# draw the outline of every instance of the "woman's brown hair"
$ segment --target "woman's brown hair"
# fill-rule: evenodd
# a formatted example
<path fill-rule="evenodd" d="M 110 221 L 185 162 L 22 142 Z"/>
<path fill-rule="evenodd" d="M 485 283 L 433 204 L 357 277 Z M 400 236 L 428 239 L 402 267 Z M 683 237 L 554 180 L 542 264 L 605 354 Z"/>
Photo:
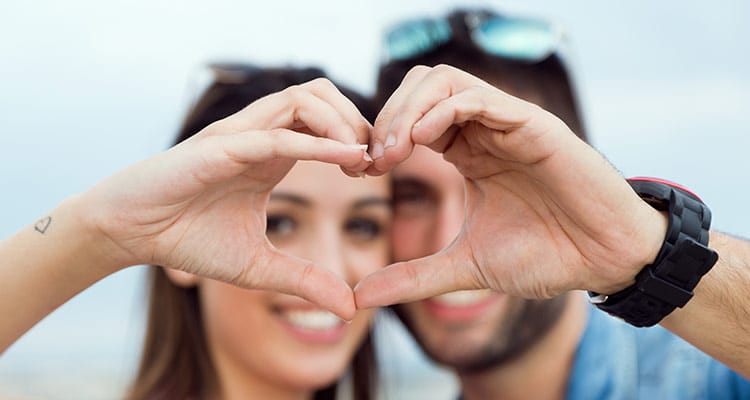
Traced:
<path fill-rule="evenodd" d="M 209 353 L 204 332 L 199 299 L 200 293 L 197 287 L 184 288 L 174 284 L 167 276 L 163 268 L 152 265 L 149 272 L 149 296 L 147 326 L 140 365 L 134 382 L 127 396 L 128 400 L 204 399 L 216 394 L 219 389 L 216 372 Z M 212 65 L 216 80 L 203 94 L 192 108 L 184 122 L 175 143 L 185 140 L 213 122 L 238 112 L 248 104 L 264 96 L 319 77 L 324 77 L 323 71 L 316 68 L 292 68 L 264 69 L 242 64 Z M 352 376 L 353 398 L 367 400 L 372 399 L 375 377 L 375 357 L 369 333 L 353 358 L 351 366 Z M 365 117 L 372 120 L 373 110 L 369 101 L 351 90 L 339 86 L 340 90 L 357 106 Z M 315 400 L 334 400 L 338 389 L 338 382 L 315 392 Z"/>

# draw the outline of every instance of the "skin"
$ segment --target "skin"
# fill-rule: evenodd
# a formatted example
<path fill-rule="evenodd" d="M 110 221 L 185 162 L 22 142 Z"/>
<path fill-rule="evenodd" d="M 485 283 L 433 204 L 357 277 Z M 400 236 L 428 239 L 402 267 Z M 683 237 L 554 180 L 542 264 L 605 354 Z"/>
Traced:
<path fill-rule="evenodd" d="M 473 371 L 486 369 L 512 361 L 538 342 L 558 321 L 566 304 L 566 297 L 562 296 L 549 300 L 528 300 L 488 290 L 477 291 L 476 300 L 457 304 L 439 300 L 450 298 L 445 296 L 396 306 L 397 313 L 430 356 L 437 361 L 460 371 Z M 394 169 L 394 220 L 393 249 L 395 261 L 404 261 L 431 255 L 448 246 L 459 232 L 464 219 L 464 191 L 463 178 L 453 165 L 443 160 L 440 155 L 424 147 L 416 147 L 411 157 Z"/>
<path fill-rule="evenodd" d="M 354 317 L 356 308 L 351 286 L 337 274 L 314 263 L 287 254 L 272 246 L 266 238 L 266 209 L 271 191 L 298 160 L 314 160 L 338 165 L 350 175 L 356 175 L 372 162 L 361 144 L 367 141 L 371 126 L 355 107 L 328 80 L 318 79 L 260 99 L 236 114 L 212 124 L 188 140 L 164 152 L 135 164 L 105 179 L 83 193 L 73 196 L 27 228 L 0 242 L 4 262 L 0 268 L 0 288 L 4 301 L 0 301 L 0 315 L 4 316 L 0 329 L 0 352 L 4 350 L 37 322 L 73 296 L 106 276 L 130 266 L 145 264 L 157 265 L 253 289 L 273 290 L 302 297 L 348 320 Z"/>
<path fill-rule="evenodd" d="M 642 201 L 613 167 L 593 149 L 578 139 L 561 121 L 539 107 L 513 97 L 464 72 L 448 66 L 414 68 L 379 114 L 374 130 L 328 81 L 318 80 L 273 95 L 224 120 L 216 122 L 186 142 L 128 168 L 68 200 L 20 232 L 0 242 L 0 316 L 0 348 L 2 352 L 48 313 L 99 279 L 132 265 L 155 264 L 252 289 L 274 290 L 304 298 L 349 320 L 357 309 L 419 300 L 455 290 L 488 289 L 518 297 L 544 299 L 579 288 L 609 295 L 632 284 L 636 273 L 655 258 L 666 231 L 666 218 Z M 463 176 L 466 189 L 465 219 L 455 241 L 434 256 L 395 264 L 363 279 L 354 290 L 343 278 L 319 265 L 285 254 L 265 240 L 265 211 L 271 191 L 297 160 L 316 160 L 339 165 L 349 174 L 382 175 L 404 161 L 418 143 L 443 154 Z M 750 286 L 749 242 L 712 232 L 709 244 L 721 254 L 719 261 L 696 289 L 694 300 L 664 321 L 664 326 L 742 374 L 750 377 L 749 313 L 745 294 Z M 359 144 L 369 141 L 371 158 Z"/>
<path fill-rule="evenodd" d="M 373 310 L 360 310 L 349 324 L 341 320 L 326 329 L 315 329 L 294 324 L 284 317 L 290 313 L 331 313 L 301 298 L 271 291 L 243 289 L 220 281 L 195 277 L 199 288 L 208 344 L 220 378 L 221 398 L 232 399 L 251 398 L 310 399 L 313 391 L 331 384 L 341 377 L 367 333 Z M 390 206 L 390 185 L 386 177 L 363 180 L 353 180 L 344 175 L 336 166 L 314 162 L 299 162 L 272 191 L 268 207 L 268 224 L 267 235 L 276 248 L 289 254 L 315 262 L 353 285 L 365 276 L 386 264 L 389 256 Z M 184 276 L 177 281 L 184 282 Z"/>
<path fill-rule="evenodd" d="M 578 288 L 609 295 L 633 284 L 636 274 L 655 259 L 666 232 L 667 218 L 639 198 L 623 178 L 600 154 L 577 138 L 559 119 L 537 106 L 511 96 L 472 75 L 449 66 L 441 65 L 434 67 L 417 66 L 410 71 L 378 115 L 370 145 L 373 162 L 367 172 L 376 175 L 389 171 L 409 157 L 416 145 L 427 145 L 455 166 L 464 179 L 466 191 L 465 218 L 456 239 L 445 249 L 431 256 L 392 265 L 365 278 L 354 290 L 359 308 L 410 302 L 457 290 L 488 289 L 523 298 L 546 299 Z M 724 255 L 695 291 L 695 300 L 663 321 L 664 326 L 747 377 L 750 373 L 747 318 L 748 304 L 743 295 L 750 282 L 746 243 L 711 231 L 710 245 Z"/>

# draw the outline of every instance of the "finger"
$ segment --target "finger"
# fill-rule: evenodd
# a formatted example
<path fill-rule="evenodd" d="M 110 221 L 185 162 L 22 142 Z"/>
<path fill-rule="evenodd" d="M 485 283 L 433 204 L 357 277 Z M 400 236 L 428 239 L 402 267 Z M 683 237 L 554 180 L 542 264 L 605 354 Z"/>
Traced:
<path fill-rule="evenodd" d="M 385 148 L 393 146 L 396 143 L 401 143 L 407 150 L 401 150 L 410 153 L 409 140 L 405 139 L 399 140 L 394 136 L 389 139 L 388 136 L 390 126 L 404 104 L 414 89 L 429 72 L 432 68 L 424 66 L 415 66 L 407 73 L 399 86 L 391 95 L 377 116 L 370 141 L 369 153 L 373 159 L 378 159 L 383 157 Z M 389 169 L 383 167 L 382 171 L 373 165 L 366 172 L 371 175 L 381 175 Z"/>
<path fill-rule="evenodd" d="M 402 94 L 402 99 L 393 113 L 390 123 L 384 130 L 378 130 L 377 122 L 372 145 L 377 147 L 377 143 L 391 144 L 384 147 L 384 155 L 379 158 L 372 156 L 375 160 L 371 169 L 383 172 L 388 170 L 408 157 L 413 147 L 411 135 L 413 126 L 431 109 L 441 101 L 468 87 L 477 86 L 489 86 L 487 83 L 469 74 L 450 66 L 440 65 L 429 70 L 426 74 L 422 75 L 418 83 L 412 84 L 406 88 L 410 92 Z"/>
<path fill-rule="evenodd" d="M 415 301 L 458 290 L 478 289 L 487 287 L 474 271 L 477 271 L 471 263 L 470 258 L 459 254 L 457 247 L 452 246 L 442 252 L 431 256 L 415 260 L 393 264 L 366 277 L 354 287 L 354 296 L 358 308 L 368 308 Z"/>
<path fill-rule="evenodd" d="M 334 106 L 315 95 L 307 88 L 298 85 L 290 87 L 279 92 L 269 95 L 254 102 L 242 110 L 210 126 L 208 135 L 223 135 L 251 130 L 284 128 L 289 129 L 302 129 L 307 128 L 316 135 L 331 138 L 346 143 L 357 143 L 357 134 L 354 127 L 338 112 Z"/>
<path fill-rule="evenodd" d="M 301 85 L 313 94 L 332 106 L 347 122 L 353 129 L 355 136 L 352 141 L 347 141 L 341 140 L 347 143 L 353 143 L 368 144 L 372 127 L 370 123 L 352 101 L 348 98 L 330 81 L 324 78 L 319 78 Z"/>
<path fill-rule="evenodd" d="M 356 308 L 351 288 L 345 281 L 328 270 L 316 267 L 312 262 L 304 260 L 284 254 L 269 246 L 265 250 L 259 259 L 264 261 L 254 263 L 251 269 L 253 276 L 248 278 L 246 283 L 251 287 L 259 289 L 273 290 L 301 297 L 330 311 L 346 321 L 351 320 L 355 317 Z"/>
<path fill-rule="evenodd" d="M 343 143 L 339 141 L 323 137 L 317 137 L 299 133 L 288 129 L 275 129 L 270 131 L 254 132 L 244 132 L 223 138 L 223 149 L 229 157 L 235 160 L 249 162 L 260 162 L 278 158 L 286 158 L 298 160 L 312 160 L 341 165 L 346 167 L 350 167 L 359 163 L 365 158 L 367 145 Z"/>
<path fill-rule="evenodd" d="M 299 86 L 291 87 L 277 94 L 283 101 L 288 101 L 296 107 L 291 118 L 287 119 L 277 127 L 286 127 L 294 129 L 304 129 L 312 132 L 316 135 L 331 138 L 349 144 L 368 143 L 371 126 L 358 111 L 351 101 L 341 94 L 330 81 L 321 78 Z M 342 170 L 350 176 L 357 176 L 370 165 L 369 157 L 363 157 L 357 164 L 349 165 L 342 165 Z"/>
<path fill-rule="evenodd" d="M 539 107 L 509 95 L 497 89 L 483 86 L 472 86 L 457 93 L 435 104 L 414 126 L 412 130 L 412 138 L 415 143 L 428 145 L 440 140 L 444 132 L 449 131 L 451 127 L 473 121 L 477 122 L 493 130 L 507 132 L 528 124 L 536 114 L 543 112 Z"/>
<path fill-rule="evenodd" d="M 369 143 L 372 127 L 370 123 L 352 101 L 343 94 L 330 80 L 323 78 L 319 78 L 301 85 L 301 86 L 333 107 L 347 122 L 353 129 L 355 136 L 351 142 L 349 137 L 340 139 L 346 143 L 354 143 L 367 144 Z M 349 176 L 354 177 L 363 176 L 362 171 L 366 169 L 371 163 L 370 157 L 365 157 L 359 164 L 351 168 L 341 167 L 342 171 Z"/>
<path fill-rule="evenodd" d="M 219 182 L 244 172 L 250 163 L 260 163 L 281 158 L 297 160 L 312 160 L 335 164 L 346 167 L 358 166 L 367 155 L 366 145 L 346 144 L 331 139 L 312 136 L 286 129 L 276 129 L 268 131 L 254 131 L 242 132 L 230 135 L 207 137 L 200 141 L 195 141 L 188 143 L 194 146 L 195 156 L 188 157 L 190 162 L 203 159 L 204 163 L 198 168 L 193 168 L 194 174 L 201 182 L 209 184 Z M 175 149 L 182 148 L 178 145 Z"/>

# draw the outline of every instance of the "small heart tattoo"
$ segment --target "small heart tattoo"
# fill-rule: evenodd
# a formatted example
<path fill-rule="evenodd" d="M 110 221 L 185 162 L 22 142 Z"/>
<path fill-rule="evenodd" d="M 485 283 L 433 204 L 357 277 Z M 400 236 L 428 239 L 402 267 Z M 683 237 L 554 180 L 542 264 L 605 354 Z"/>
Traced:
<path fill-rule="evenodd" d="M 40 234 L 44 234 L 48 228 L 51 222 L 51 216 L 47 217 L 39 220 L 35 225 L 35 229 L 36 231 L 42 233 Z"/>

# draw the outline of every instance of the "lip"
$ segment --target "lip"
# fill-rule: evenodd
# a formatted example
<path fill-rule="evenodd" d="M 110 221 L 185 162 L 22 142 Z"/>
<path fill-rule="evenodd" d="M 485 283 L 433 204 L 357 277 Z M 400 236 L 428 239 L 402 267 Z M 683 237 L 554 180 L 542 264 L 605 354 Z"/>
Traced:
<path fill-rule="evenodd" d="M 286 314 L 290 313 L 319 312 L 329 313 L 319 308 L 303 307 L 298 308 L 288 308 L 278 309 L 275 314 L 276 318 L 287 333 L 297 340 L 309 344 L 334 344 L 339 342 L 344 338 L 347 329 L 347 325 L 344 321 L 340 320 L 330 327 L 316 328 L 301 326 L 292 322 Z"/>
<path fill-rule="evenodd" d="M 435 298 L 426 299 L 421 302 L 432 317 L 444 322 L 457 323 L 467 322 L 476 318 L 482 315 L 492 306 L 501 300 L 502 296 L 496 293 L 488 293 L 488 295 L 477 301 L 464 304 L 450 304 Z"/>

